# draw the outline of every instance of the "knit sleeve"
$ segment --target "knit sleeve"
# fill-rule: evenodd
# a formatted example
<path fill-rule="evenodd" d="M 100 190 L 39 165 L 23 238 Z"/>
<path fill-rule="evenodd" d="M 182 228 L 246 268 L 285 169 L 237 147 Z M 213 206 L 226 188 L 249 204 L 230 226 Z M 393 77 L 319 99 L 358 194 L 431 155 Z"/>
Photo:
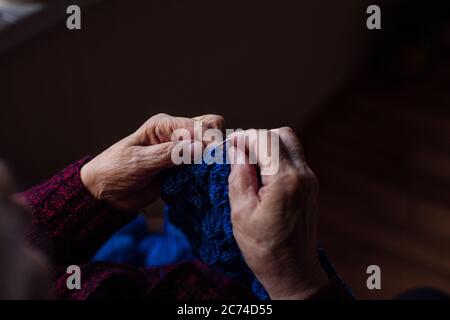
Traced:
<path fill-rule="evenodd" d="M 327 275 L 329 280 L 329 284 L 325 287 L 320 290 L 315 294 L 308 300 L 354 300 L 355 298 L 352 292 L 349 287 L 345 284 L 339 276 L 333 265 L 330 261 L 324 250 L 322 248 L 318 248 L 318 254 L 320 263 Z"/>
<path fill-rule="evenodd" d="M 54 292 L 57 299 L 64 300 L 73 300 L 124 299 L 131 300 L 142 299 L 148 291 L 148 281 L 146 273 L 142 270 L 133 267 L 128 265 L 122 265 L 104 262 L 89 262 L 80 265 L 81 277 L 81 288 L 70 290 L 67 285 L 68 274 L 65 267 L 59 267 L 55 268 L 54 280 Z"/>
<path fill-rule="evenodd" d="M 132 219 L 136 215 L 117 210 L 105 203 L 96 199 L 86 190 L 81 181 L 80 170 L 91 158 L 86 157 L 63 170 L 43 184 L 36 186 L 20 195 L 31 206 L 32 220 L 29 236 L 30 242 L 47 253 L 55 265 L 79 264 L 90 259 L 105 241 L 118 229 Z"/>

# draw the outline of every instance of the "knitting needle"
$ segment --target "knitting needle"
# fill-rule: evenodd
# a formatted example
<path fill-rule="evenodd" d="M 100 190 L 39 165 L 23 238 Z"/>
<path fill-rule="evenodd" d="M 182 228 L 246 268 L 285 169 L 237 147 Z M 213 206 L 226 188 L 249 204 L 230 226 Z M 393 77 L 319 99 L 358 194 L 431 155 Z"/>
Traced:
<path fill-rule="evenodd" d="M 226 139 L 220 143 L 216 145 L 213 144 L 214 148 L 218 148 L 224 146 L 227 142 L 231 141 L 232 138 L 231 137 Z"/>
<path fill-rule="evenodd" d="M 218 145 L 220 146 L 224 146 L 227 142 L 231 141 L 232 138 L 231 137 L 226 139 L 220 144 Z"/>

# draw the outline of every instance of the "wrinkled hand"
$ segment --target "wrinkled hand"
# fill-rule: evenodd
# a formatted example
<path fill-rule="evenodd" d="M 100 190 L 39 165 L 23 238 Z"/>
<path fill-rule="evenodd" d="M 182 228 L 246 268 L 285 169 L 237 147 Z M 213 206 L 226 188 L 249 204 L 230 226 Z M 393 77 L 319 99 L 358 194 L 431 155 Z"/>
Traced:
<path fill-rule="evenodd" d="M 128 211 L 140 210 L 155 201 L 159 194 L 159 183 L 156 176 L 160 171 L 173 165 L 171 155 L 173 148 L 179 144 L 189 144 L 192 155 L 194 149 L 203 148 L 203 143 L 199 141 L 170 141 L 174 130 L 183 128 L 191 131 L 191 137 L 194 137 L 194 121 L 201 121 L 204 128 L 210 128 L 221 129 L 224 121 L 222 117 L 214 115 L 205 115 L 191 119 L 189 118 L 174 117 L 164 114 L 159 114 L 152 117 L 134 133 L 115 144 L 82 167 L 81 172 L 81 181 L 87 189 L 95 198 L 103 200 L 117 208 Z"/>
<path fill-rule="evenodd" d="M 263 175 L 259 184 L 255 165 L 245 164 L 232 164 L 232 170 L 229 179 L 229 192 L 233 233 L 247 264 L 268 292 L 272 299 L 306 299 L 328 284 L 327 277 L 320 265 L 317 255 L 316 230 L 316 219 L 318 188 L 318 182 L 314 174 L 306 163 L 300 143 L 292 129 L 288 127 L 270 131 L 280 137 L 280 160 L 278 173 L 271 175 Z M 252 151 L 257 157 L 258 164 L 261 168 L 263 157 L 257 147 L 256 136 L 246 131 L 234 135 L 231 148 L 239 158 L 248 158 Z M 245 138 L 250 139 L 246 149 L 244 144 L 239 145 L 238 141 Z"/>

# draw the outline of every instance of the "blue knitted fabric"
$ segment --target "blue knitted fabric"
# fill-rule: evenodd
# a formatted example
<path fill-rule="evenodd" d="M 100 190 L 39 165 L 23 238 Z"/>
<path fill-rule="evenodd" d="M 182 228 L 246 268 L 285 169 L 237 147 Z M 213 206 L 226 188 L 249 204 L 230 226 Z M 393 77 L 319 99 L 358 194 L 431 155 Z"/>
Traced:
<path fill-rule="evenodd" d="M 183 231 L 189 240 L 193 251 L 203 262 L 219 270 L 227 276 L 236 280 L 252 289 L 253 293 L 260 299 L 269 299 L 268 294 L 247 266 L 235 241 L 233 235 L 230 214 L 230 207 L 228 195 L 228 177 L 230 173 L 230 164 L 209 164 L 203 163 L 195 165 L 188 165 L 168 170 L 164 173 L 161 196 L 166 204 L 166 212 L 171 223 L 176 227 Z"/>

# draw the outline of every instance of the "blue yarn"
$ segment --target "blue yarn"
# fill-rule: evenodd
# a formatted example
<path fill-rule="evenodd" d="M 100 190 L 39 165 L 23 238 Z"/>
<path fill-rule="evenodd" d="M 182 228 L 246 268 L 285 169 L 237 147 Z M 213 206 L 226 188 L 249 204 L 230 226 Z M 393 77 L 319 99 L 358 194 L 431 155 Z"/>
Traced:
<path fill-rule="evenodd" d="M 93 258 L 92 261 L 102 261 L 116 263 L 126 263 L 141 266 L 146 258 L 136 249 L 139 241 L 148 235 L 148 228 L 144 216 L 138 216 L 138 217 L 123 227 L 110 238 L 98 251 Z"/>
<path fill-rule="evenodd" d="M 194 259 L 190 245 L 184 234 L 179 230 L 167 222 L 167 218 L 165 219 L 164 232 L 160 234 L 153 234 L 149 233 L 146 219 L 140 215 L 113 235 L 98 251 L 95 255 L 92 261 L 100 261 L 125 264 L 130 264 L 137 267 L 159 267 L 180 262 Z"/>
<path fill-rule="evenodd" d="M 246 264 L 233 235 L 230 214 L 230 207 L 228 195 L 228 177 L 232 168 L 227 164 L 209 164 L 204 163 L 195 165 L 188 165 L 168 170 L 164 173 L 161 196 L 166 204 L 166 209 L 170 222 L 176 227 L 183 231 L 191 244 L 193 252 L 205 263 L 219 270 L 229 277 L 233 278 L 250 288 L 257 297 L 263 300 L 269 299 L 267 292 L 253 274 Z"/>
<path fill-rule="evenodd" d="M 153 235 L 147 237 L 139 243 L 139 250 L 140 250 L 146 253 L 145 265 L 148 267 L 158 267 L 190 260 L 194 259 L 190 245 L 186 237 L 181 231 L 170 224 L 166 218 L 165 223 L 164 233 L 159 235 Z"/>
<path fill-rule="evenodd" d="M 126 263 L 134 259 L 135 252 L 134 254 L 135 242 L 132 236 L 125 235 L 121 235 L 119 234 L 112 238 L 108 241 L 108 245 L 105 245 L 98 251 L 92 261 L 108 261 L 116 263 Z"/>

